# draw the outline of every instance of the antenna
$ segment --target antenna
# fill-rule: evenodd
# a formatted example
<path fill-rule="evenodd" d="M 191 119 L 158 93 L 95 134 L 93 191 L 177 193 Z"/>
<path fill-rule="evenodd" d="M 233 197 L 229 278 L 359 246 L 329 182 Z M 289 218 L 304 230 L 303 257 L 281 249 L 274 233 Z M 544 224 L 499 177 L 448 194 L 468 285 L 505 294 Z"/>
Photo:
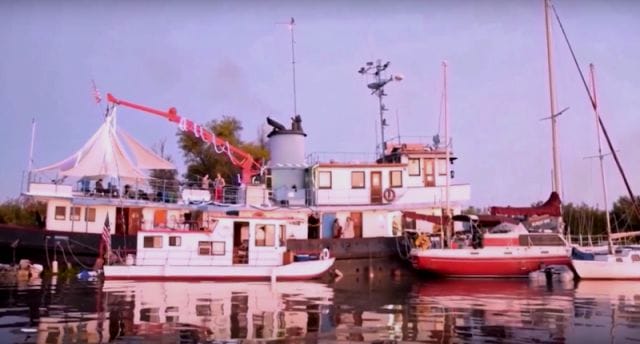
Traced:
<path fill-rule="evenodd" d="M 372 94 L 378 97 L 381 135 L 381 140 L 379 156 L 383 159 L 386 148 L 386 144 L 384 132 L 387 125 L 386 119 L 384 117 L 384 112 L 389 110 L 383 102 L 383 97 L 388 95 L 383 91 L 386 84 L 392 81 L 401 81 L 404 77 L 401 75 L 392 75 L 387 78 L 383 77 L 383 72 L 389 67 L 390 63 L 389 60 L 383 64 L 379 58 L 375 64 L 370 61 L 366 62 L 364 66 L 359 69 L 358 72 L 363 75 L 373 75 L 374 79 L 374 82 L 367 84 L 367 87 L 372 90 Z"/>
<path fill-rule="evenodd" d="M 291 57 L 292 69 L 293 103 L 293 114 L 294 116 L 298 115 L 297 110 L 297 103 L 296 80 L 295 57 L 295 38 L 294 34 L 295 20 L 292 16 L 289 22 L 279 22 L 275 24 L 287 25 L 290 31 L 291 35 Z"/>

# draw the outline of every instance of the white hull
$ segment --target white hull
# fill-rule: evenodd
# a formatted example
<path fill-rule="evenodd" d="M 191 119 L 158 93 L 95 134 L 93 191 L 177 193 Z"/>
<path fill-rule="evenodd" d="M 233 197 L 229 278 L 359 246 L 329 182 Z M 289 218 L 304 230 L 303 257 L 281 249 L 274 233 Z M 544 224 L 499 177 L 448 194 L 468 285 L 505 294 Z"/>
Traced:
<path fill-rule="evenodd" d="M 104 273 L 105 279 L 152 280 L 269 280 L 273 278 L 277 280 L 304 280 L 318 277 L 327 271 L 333 264 L 336 258 L 329 258 L 324 260 L 305 261 L 276 266 L 254 266 L 241 264 L 222 266 L 192 266 L 160 265 L 156 266 L 124 265 L 109 265 L 104 267 Z"/>
<path fill-rule="evenodd" d="M 574 268 L 581 279 L 640 279 L 640 261 L 633 261 L 629 259 L 625 259 L 621 261 L 617 261 L 615 256 L 607 255 L 607 260 L 581 260 L 573 259 L 572 262 Z"/>

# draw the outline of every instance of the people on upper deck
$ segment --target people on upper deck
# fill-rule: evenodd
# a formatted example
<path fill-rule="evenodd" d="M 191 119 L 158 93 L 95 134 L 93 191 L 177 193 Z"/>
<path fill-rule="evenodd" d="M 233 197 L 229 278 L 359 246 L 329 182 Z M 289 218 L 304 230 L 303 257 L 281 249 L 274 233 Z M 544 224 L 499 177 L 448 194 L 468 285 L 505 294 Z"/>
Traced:
<path fill-rule="evenodd" d="M 217 173 L 216 177 L 214 181 L 214 197 L 215 201 L 219 202 L 222 201 L 222 194 L 223 188 L 226 184 L 224 179 L 222 178 L 220 173 Z"/>
<path fill-rule="evenodd" d="M 104 195 L 107 191 L 104 187 L 102 183 L 102 179 L 98 179 L 95 183 L 95 190 L 96 194 L 100 195 Z"/>
<path fill-rule="evenodd" d="M 206 174 L 202 179 L 201 184 L 201 188 L 206 190 L 209 189 L 210 179 L 208 174 Z"/>
<path fill-rule="evenodd" d="M 131 185 L 127 184 L 124 186 L 123 197 L 126 198 L 135 198 L 135 192 L 132 190 Z"/>

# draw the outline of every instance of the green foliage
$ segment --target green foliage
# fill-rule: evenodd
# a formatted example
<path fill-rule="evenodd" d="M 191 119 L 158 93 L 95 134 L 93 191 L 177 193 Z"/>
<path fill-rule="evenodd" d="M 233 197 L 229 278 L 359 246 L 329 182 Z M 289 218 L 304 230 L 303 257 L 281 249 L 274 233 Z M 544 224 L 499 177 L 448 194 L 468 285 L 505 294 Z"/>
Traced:
<path fill-rule="evenodd" d="M 640 230 L 640 215 L 631 201 L 630 197 L 622 196 L 613 205 L 611 212 L 613 231 L 619 231 L 617 232 L 632 230 Z M 636 197 L 636 204 L 640 205 L 640 197 Z"/>
<path fill-rule="evenodd" d="M 25 226 L 35 226 L 39 225 L 37 220 L 38 218 L 36 214 L 40 214 L 42 220 L 46 212 L 46 203 L 34 201 L 26 198 L 17 198 L 8 200 L 0 204 L 0 223 L 5 224 L 9 224 Z"/>
<path fill-rule="evenodd" d="M 226 153 L 217 153 L 213 146 L 207 145 L 199 138 L 189 132 L 177 132 L 179 146 L 183 152 L 187 169 L 184 178 L 189 181 L 193 182 L 197 182 L 203 178 L 207 173 L 212 181 L 218 172 L 228 182 L 236 180 L 236 175 L 241 172 L 230 160 Z M 205 124 L 205 127 L 215 134 L 219 138 L 228 141 L 231 146 L 234 146 L 248 153 L 257 161 L 265 161 L 268 157 L 268 152 L 263 142 L 253 143 L 245 143 L 240 140 L 240 134 L 243 128 L 240 121 L 234 117 L 226 116 L 219 120 L 214 120 Z"/>
<path fill-rule="evenodd" d="M 604 211 L 594 207 L 584 204 L 576 205 L 572 203 L 567 203 L 562 206 L 563 221 L 570 229 L 571 233 L 576 235 L 580 234 L 587 235 L 598 235 L 607 233 L 606 226 L 606 215 Z"/>

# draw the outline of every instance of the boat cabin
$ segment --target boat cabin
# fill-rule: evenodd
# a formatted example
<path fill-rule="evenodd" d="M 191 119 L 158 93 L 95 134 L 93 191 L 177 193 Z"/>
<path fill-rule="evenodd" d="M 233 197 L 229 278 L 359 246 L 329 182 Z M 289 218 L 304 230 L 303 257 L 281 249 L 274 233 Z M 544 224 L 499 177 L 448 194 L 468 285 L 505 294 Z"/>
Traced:
<path fill-rule="evenodd" d="M 291 232 L 300 231 L 298 222 L 290 218 L 248 218 L 227 216 L 217 218 L 210 222 L 210 227 L 203 230 L 176 230 L 164 228 L 138 231 L 138 237 L 135 264 L 141 266 L 173 265 L 184 266 L 227 266 L 241 264 L 260 266 L 274 266 L 283 264 L 284 254 L 286 250 L 286 240 Z"/>

